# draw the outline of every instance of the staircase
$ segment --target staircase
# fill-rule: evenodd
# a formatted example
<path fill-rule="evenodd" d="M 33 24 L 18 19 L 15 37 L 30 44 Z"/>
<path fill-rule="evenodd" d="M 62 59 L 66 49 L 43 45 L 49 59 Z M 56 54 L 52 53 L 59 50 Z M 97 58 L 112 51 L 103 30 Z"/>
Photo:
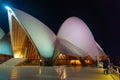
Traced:
<path fill-rule="evenodd" d="M 24 58 L 12 58 L 10 59 L 5 62 L 1 64 L 0 65 L 1 66 L 15 66 L 20 62 L 26 59 Z"/>

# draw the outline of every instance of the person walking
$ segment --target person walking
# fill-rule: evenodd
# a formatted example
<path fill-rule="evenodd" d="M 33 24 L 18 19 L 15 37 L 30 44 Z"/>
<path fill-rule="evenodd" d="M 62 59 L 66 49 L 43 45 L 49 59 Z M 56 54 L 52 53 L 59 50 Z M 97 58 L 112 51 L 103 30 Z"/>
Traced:
<path fill-rule="evenodd" d="M 106 57 L 103 61 L 104 74 L 109 74 L 109 71 L 110 61 L 108 57 Z"/>

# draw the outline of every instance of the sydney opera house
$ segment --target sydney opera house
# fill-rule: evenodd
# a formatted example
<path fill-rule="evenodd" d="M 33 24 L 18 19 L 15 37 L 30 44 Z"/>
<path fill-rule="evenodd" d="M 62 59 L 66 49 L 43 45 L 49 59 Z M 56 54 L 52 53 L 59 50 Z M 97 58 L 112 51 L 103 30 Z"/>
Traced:
<path fill-rule="evenodd" d="M 76 64 L 76 65 L 87 64 L 91 64 L 98 60 L 104 56 L 106 55 L 102 49 L 99 45 L 95 40 L 90 30 L 86 24 L 79 18 L 75 17 L 71 17 L 65 20 L 61 26 L 56 36 L 53 31 L 52 31 L 43 23 L 37 19 L 30 15 L 20 10 L 13 8 L 11 8 L 7 7 L 8 11 L 9 31 L 8 35 L 7 33 L 6 35 L 2 29 L 0 29 L 0 58 L 7 58 L 4 56 L 6 56 L 10 59 L 18 58 L 22 58 L 25 60 L 23 60 L 16 65 L 25 65 L 25 62 L 27 65 L 27 62 L 32 64 L 36 63 L 44 65 L 63 65 L 63 64 L 67 65 L 71 65 Z"/>

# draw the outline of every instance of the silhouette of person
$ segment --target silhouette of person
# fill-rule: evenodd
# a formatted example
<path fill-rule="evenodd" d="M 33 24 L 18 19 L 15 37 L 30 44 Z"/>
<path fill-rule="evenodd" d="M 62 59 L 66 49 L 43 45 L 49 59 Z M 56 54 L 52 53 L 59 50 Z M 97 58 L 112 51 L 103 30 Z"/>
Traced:
<path fill-rule="evenodd" d="M 104 74 L 109 74 L 109 71 L 110 61 L 108 57 L 106 57 L 103 61 Z"/>

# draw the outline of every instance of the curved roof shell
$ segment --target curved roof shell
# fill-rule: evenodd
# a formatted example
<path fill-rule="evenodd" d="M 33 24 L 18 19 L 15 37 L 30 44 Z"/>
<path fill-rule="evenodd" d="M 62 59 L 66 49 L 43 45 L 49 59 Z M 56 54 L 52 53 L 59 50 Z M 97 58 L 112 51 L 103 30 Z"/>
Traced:
<path fill-rule="evenodd" d="M 75 17 L 71 17 L 66 20 L 64 22 L 59 30 L 58 34 L 57 35 L 58 38 L 65 40 L 77 47 L 82 50 L 83 50 L 85 55 L 90 55 L 95 61 L 96 57 L 94 56 L 98 56 L 99 58 L 100 54 L 98 51 L 98 46 L 96 45 L 96 41 L 95 41 L 93 36 L 90 30 L 86 24 L 79 18 Z M 74 54 L 78 54 L 78 53 L 74 52 Z M 80 54 L 82 53 L 79 53 L 79 55 Z M 71 47 L 70 49 L 72 49 Z"/>
<path fill-rule="evenodd" d="M 74 56 L 82 56 L 89 55 L 95 60 L 97 55 L 97 57 L 103 55 L 104 51 L 102 49 L 96 42 L 90 30 L 86 24 L 79 18 L 75 17 L 71 17 L 66 20 L 65 20 L 60 29 L 57 35 L 57 39 L 56 40 L 56 35 L 44 24 L 40 21 L 32 16 L 20 10 L 13 8 L 12 7 L 11 12 L 9 9 L 9 19 L 10 31 L 12 31 L 12 25 L 11 16 L 14 16 L 18 22 L 21 26 L 23 30 L 27 33 L 27 35 L 30 39 L 42 57 L 47 58 L 51 58 L 53 55 L 55 46 L 54 48 L 55 42 L 56 44 L 56 48 L 60 50 L 60 52 Z M 11 35 L 12 37 L 12 34 Z"/>
<path fill-rule="evenodd" d="M 8 34 L 4 36 L 0 41 L 0 54 L 10 55 L 14 55 L 12 53 L 12 48 L 10 40 L 10 35 Z"/>
<path fill-rule="evenodd" d="M 0 27 L 0 39 L 2 39 L 5 34 L 5 33 Z"/>
<path fill-rule="evenodd" d="M 96 41 L 97 48 L 100 55 L 105 56 L 106 56 L 106 54 L 97 42 Z"/>
<path fill-rule="evenodd" d="M 47 58 L 51 58 L 53 56 L 54 46 L 54 42 L 56 38 L 55 34 L 44 24 L 40 21 L 32 16 L 20 10 L 13 8 L 11 10 L 12 14 L 17 20 L 21 26 L 27 34 L 28 36 L 35 45 L 38 51 L 42 57 Z M 10 30 L 13 30 L 11 29 L 12 27 L 11 23 L 12 25 L 11 18 L 11 14 L 9 11 L 9 20 Z"/>
<path fill-rule="evenodd" d="M 57 38 L 56 43 L 56 49 L 60 51 L 60 53 L 69 55 L 77 57 L 80 56 L 85 56 L 85 54 L 86 52 L 76 46 L 68 41 L 64 39 Z"/>

